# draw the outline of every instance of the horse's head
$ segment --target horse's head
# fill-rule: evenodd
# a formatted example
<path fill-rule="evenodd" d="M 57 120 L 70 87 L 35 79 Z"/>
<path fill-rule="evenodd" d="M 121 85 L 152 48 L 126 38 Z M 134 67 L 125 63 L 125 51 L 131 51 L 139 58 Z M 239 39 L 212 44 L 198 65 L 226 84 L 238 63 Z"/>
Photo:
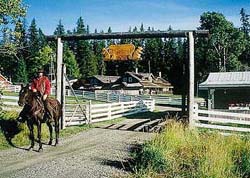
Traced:
<path fill-rule="evenodd" d="M 21 85 L 21 89 L 19 93 L 19 97 L 18 104 L 20 106 L 22 106 L 27 102 L 29 93 L 29 85 L 28 84 L 25 86 Z"/>

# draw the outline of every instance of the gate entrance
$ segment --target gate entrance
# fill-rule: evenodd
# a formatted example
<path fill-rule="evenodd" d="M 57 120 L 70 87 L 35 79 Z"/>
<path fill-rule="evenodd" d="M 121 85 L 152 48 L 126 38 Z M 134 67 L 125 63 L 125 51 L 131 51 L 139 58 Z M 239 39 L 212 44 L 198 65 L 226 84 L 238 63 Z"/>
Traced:
<path fill-rule="evenodd" d="M 189 50 L 188 48 L 189 53 L 188 72 L 189 77 L 188 88 L 187 103 L 187 107 L 188 115 L 189 119 L 192 119 L 194 114 L 194 56 L 194 37 L 208 37 L 208 30 L 172 30 L 170 31 L 163 31 L 151 32 L 135 33 L 125 32 L 113 33 L 91 34 L 80 34 L 66 35 L 58 36 L 54 35 L 50 36 L 46 36 L 48 40 L 53 41 L 57 41 L 57 53 L 56 88 L 56 98 L 61 102 L 63 106 L 62 111 L 63 109 L 62 120 L 62 127 L 64 127 L 65 109 L 65 103 L 64 99 L 65 93 L 65 82 L 63 82 L 63 43 L 62 41 L 79 40 L 93 40 L 116 39 L 123 39 L 156 38 L 188 38 Z M 182 102 L 182 107 L 185 108 L 185 102 Z"/>

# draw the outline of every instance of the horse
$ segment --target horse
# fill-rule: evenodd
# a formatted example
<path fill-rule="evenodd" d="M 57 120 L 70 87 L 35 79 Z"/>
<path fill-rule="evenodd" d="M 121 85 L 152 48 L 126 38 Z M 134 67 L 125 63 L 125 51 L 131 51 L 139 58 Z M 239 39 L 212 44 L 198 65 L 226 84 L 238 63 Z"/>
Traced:
<path fill-rule="evenodd" d="M 21 85 L 21 89 L 19 93 L 19 97 L 18 104 L 20 106 L 24 106 L 24 107 L 19 116 L 19 121 L 23 122 L 27 121 L 27 125 L 29 129 L 30 133 L 31 146 L 30 146 L 28 150 L 33 149 L 34 147 L 34 134 L 33 129 L 35 124 L 37 126 L 38 138 L 39 147 L 38 152 L 42 150 L 41 135 L 41 126 L 45 121 L 49 129 L 50 135 L 50 139 L 48 143 L 48 145 L 52 145 L 52 139 L 53 141 L 52 132 L 53 128 L 52 127 L 52 122 L 54 122 L 56 139 L 55 143 L 55 147 L 58 144 L 59 140 L 59 120 L 61 116 L 61 105 L 58 100 L 51 98 L 47 98 L 48 105 L 47 109 L 48 111 L 45 110 L 44 104 L 41 97 L 37 95 L 38 94 L 33 92 L 29 89 L 29 85 L 25 86 Z"/>

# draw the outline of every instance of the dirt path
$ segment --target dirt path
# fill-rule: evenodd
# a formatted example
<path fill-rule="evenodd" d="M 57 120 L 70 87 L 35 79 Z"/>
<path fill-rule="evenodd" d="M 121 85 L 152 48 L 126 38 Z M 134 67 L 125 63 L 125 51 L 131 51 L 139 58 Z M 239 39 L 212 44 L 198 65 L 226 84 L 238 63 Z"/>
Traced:
<path fill-rule="evenodd" d="M 152 134 L 148 133 L 125 131 L 108 129 L 94 128 L 63 140 L 61 142 L 57 147 L 45 145 L 42 153 L 38 153 L 34 151 L 28 151 L 21 149 L 16 149 L 18 148 L 2 151 L 0 151 L 0 178 L 11 177 L 26 178 L 31 177 L 40 178 L 50 178 L 54 177 L 67 178 L 74 178 L 85 177 L 83 178 L 108 177 L 118 176 L 126 173 L 122 168 L 122 162 L 129 156 L 128 150 L 131 144 L 140 143 L 151 138 Z M 37 150 L 37 143 L 35 148 Z"/>

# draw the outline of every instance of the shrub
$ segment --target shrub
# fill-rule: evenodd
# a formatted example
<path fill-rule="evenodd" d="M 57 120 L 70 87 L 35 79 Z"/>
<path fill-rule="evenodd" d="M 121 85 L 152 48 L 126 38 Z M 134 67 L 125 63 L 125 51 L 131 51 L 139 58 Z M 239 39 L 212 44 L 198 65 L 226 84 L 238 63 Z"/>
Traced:
<path fill-rule="evenodd" d="M 211 177 L 218 178 L 231 177 L 229 178 L 238 177 L 250 177 L 250 160 L 249 139 L 245 139 L 235 135 L 228 136 L 224 136 L 217 132 L 208 132 L 204 131 L 200 132 L 199 130 L 186 128 L 181 123 L 171 122 L 162 133 L 157 135 L 153 140 L 143 145 L 141 151 L 137 153 L 134 157 L 136 164 L 135 163 L 136 172 L 134 176 L 141 177 Z"/>

